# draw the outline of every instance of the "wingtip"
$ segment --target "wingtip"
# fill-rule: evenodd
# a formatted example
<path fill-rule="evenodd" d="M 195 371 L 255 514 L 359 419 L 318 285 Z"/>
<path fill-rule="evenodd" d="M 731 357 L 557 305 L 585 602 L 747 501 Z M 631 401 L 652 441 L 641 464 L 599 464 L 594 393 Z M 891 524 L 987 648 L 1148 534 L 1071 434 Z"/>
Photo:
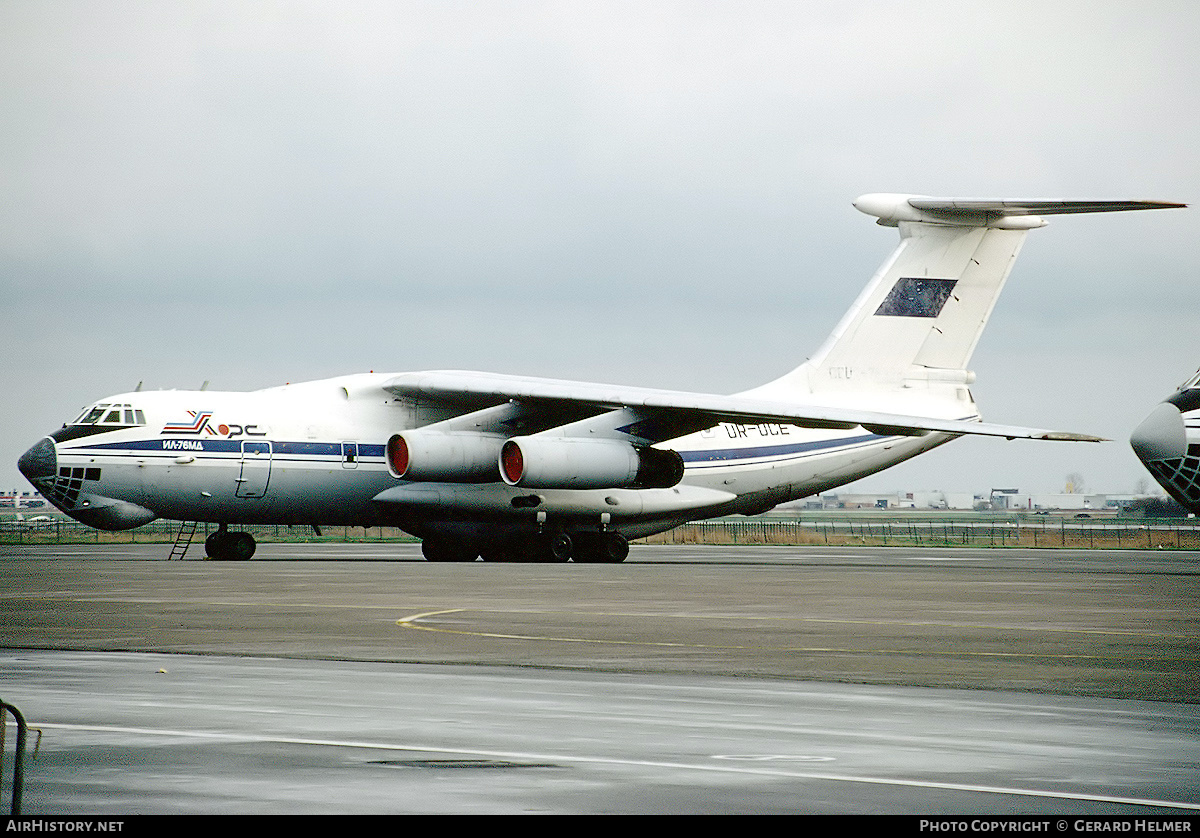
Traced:
<path fill-rule="evenodd" d="M 1065 432 L 1049 432 L 1038 437 L 1043 440 L 1052 441 L 1089 442 L 1097 443 L 1111 442 L 1111 439 L 1085 434 Z"/>

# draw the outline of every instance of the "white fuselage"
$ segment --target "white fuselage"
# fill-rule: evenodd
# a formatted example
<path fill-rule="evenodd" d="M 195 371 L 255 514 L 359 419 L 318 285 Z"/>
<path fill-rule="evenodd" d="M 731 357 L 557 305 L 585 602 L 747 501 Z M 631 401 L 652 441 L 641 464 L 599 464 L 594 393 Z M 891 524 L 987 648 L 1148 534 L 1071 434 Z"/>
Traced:
<path fill-rule="evenodd" d="M 725 423 L 657 446 L 680 452 L 686 468 L 680 484 L 664 489 L 523 489 L 498 481 L 475 483 L 410 482 L 395 477 L 387 461 L 386 445 L 390 435 L 446 419 L 446 412 L 413 400 L 390 397 L 380 386 L 392 376 L 364 374 L 248 392 L 172 391 L 126 393 L 105 399 L 100 404 L 132 406 L 145 423 L 122 427 L 70 424 L 56 434 L 54 479 L 37 482 L 49 499 L 66 512 L 94 526 L 117 530 L 160 518 L 234 524 L 396 525 L 422 536 L 440 530 L 467 532 L 481 523 L 518 533 L 549 522 L 566 527 L 603 525 L 632 538 L 668 529 L 684 521 L 740 512 L 750 514 L 845 483 L 901 461 L 953 438 L 945 433 L 918 437 L 882 436 L 863 430 L 814 430 L 778 423 L 747 424 Z M 391 489 L 398 501 L 379 503 L 375 498 Z"/>

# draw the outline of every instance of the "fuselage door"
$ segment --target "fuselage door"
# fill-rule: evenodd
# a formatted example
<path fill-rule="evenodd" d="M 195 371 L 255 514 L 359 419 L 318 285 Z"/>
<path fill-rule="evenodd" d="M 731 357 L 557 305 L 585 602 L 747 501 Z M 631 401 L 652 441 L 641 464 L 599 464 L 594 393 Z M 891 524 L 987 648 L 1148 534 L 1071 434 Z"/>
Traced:
<path fill-rule="evenodd" d="M 243 441 L 240 473 L 237 483 L 236 496 L 244 498 L 260 498 L 265 496 L 270 477 L 272 448 L 270 441 Z"/>

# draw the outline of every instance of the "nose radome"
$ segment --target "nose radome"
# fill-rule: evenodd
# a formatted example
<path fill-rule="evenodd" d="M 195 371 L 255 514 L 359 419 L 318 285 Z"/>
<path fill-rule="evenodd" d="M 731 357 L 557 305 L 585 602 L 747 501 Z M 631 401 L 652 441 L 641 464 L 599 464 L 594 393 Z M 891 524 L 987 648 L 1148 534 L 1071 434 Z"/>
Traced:
<path fill-rule="evenodd" d="M 1157 460 L 1170 460 L 1184 457 L 1187 451 L 1186 431 L 1181 413 L 1175 405 L 1165 401 L 1156 407 L 1142 423 L 1135 429 L 1130 439 L 1130 443 L 1137 456 L 1145 463 Z"/>
<path fill-rule="evenodd" d="M 42 439 L 22 455 L 18 461 L 18 468 L 25 477 L 32 482 L 40 478 L 51 478 L 56 475 L 57 467 L 56 449 L 53 441 L 48 437 Z"/>

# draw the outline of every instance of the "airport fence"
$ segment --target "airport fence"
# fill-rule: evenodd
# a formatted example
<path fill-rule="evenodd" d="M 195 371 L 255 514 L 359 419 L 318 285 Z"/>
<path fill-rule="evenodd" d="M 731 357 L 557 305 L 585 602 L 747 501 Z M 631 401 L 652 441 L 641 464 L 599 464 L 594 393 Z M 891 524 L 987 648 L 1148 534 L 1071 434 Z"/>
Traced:
<path fill-rule="evenodd" d="M 1179 519 L 1166 522 L 1146 519 L 992 518 L 981 517 L 880 520 L 871 516 L 855 517 L 781 519 L 722 519 L 693 522 L 645 539 L 644 543 L 665 544 L 929 546 L 1018 547 L 1092 549 L 1200 549 L 1200 524 L 1194 519 Z"/>
<path fill-rule="evenodd" d="M 117 532 L 101 531 L 71 520 L 57 519 L 50 522 L 41 522 L 35 527 L 12 524 L 0 530 L 0 544 L 100 544 L 173 543 L 180 531 L 180 522 L 159 520 L 138 528 Z M 322 527 L 319 535 L 311 526 L 267 525 L 230 527 L 251 533 L 258 542 L 269 543 L 305 542 L 324 542 L 347 543 L 367 541 L 374 542 L 419 542 L 416 538 L 396 528 L 386 527 L 363 528 L 346 526 Z M 192 541 L 193 546 L 202 545 L 208 534 L 216 531 L 218 525 L 199 523 Z"/>
<path fill-rule="evenodd" d="M 948 546 L 1101 549 L 1167 549 L 1200 550 L 1200 519 L 1126 519 L 1109 517 L 1081 518 L 1049 516 L 996 516 L 992 515 L 883 517 L 867 513 L 838 515 L 809 514 L 798 517 L 732 518 L 693 522 L 639 541 L 648 544 L 779 545 Z M 179 522 L 159 521 L 125 532 L 103 532 L 63 518 L 33 526 L 0 529 L 0 544 L 102 544 L 174 542 L 179 530 Z M 381 542 L 410 543 L 418 540 L 396 528 L 324 527 L 319 535 L 309 526 L 262 525 L 236 528 L 250 532 L 260 542 Z M 200 544 L 215 525 L 199 524 L 192 544 Z"/>

